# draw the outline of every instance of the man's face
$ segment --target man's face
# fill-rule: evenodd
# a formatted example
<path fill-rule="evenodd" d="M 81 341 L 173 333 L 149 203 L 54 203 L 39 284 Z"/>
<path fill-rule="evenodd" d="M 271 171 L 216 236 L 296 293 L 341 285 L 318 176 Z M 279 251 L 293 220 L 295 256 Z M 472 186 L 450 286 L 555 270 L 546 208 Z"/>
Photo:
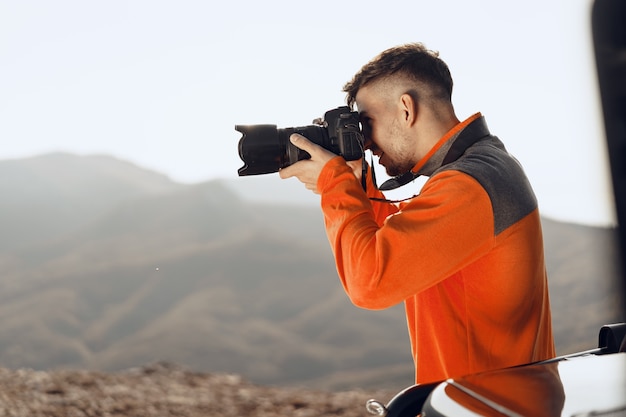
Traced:
<path fill-rule="evenodd" d="M 393 176 L 400 175 L 410 170 L 415 164 L 414 159 L 415 145 L 403 121 L 403 113 L 396 100 L 378 89 L 367 85 L 360 88 L 355 97 L 356 104 L 359 111 L 365 139 L 365 149 L 370 149 L 379 159 L 379 163 L 384 166 L 388 175 Z"/>

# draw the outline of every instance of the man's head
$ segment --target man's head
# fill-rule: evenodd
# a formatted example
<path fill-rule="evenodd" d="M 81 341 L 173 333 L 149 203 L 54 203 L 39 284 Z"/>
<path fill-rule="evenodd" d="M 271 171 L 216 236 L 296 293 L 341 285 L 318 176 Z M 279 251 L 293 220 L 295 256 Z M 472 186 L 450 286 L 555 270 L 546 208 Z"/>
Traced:
<path fill-rule="evenodd" d="M 453 81 L 448 67 L 445 62 L 440 59 L 437 52 L 429 50 L 421 43 L 413 43 L 395 47 L 385 50 L 365 65 L 361 69 L 344 87 L 343 91 L 347 93 L 347 104 L 352 107 L 355 103 L 356 96 L 360 88 L 375 81 L 397 77 L 412 81 L 417 85 L 428 86 L 435 98 L 451 100 Z"/>
<path fill-rule="evenodd" d="M 356 103 L 360 114 L 367 148 L 380 158 L 379 162 L 386 168 L 388 174 L 392 176 L 400 175 L 410 170 L 457 121 L 451 102 L 452 87 L 453 83 L 447 65 L 439 58 L 437 53 L 427 49 L 421 44 L 416 43 L 395 47 L 384 51 L 363 67 L 343 89 L 347 94 L 347 102 L 353 108 Z"/>

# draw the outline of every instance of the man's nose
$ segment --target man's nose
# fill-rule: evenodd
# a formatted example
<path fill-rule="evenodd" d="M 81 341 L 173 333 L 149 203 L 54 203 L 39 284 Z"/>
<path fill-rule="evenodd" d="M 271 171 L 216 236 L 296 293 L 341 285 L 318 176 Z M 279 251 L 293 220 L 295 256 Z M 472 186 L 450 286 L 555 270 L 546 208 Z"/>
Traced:
<path fill-rule="evenodd" d="M 370 140 L 368 142 L 367 140 L 364 146 L 364 149 L 367 150 L 371 151 L 372 153 L 376 155 L 379 151 L 380 149 L 374 141 Z"/>

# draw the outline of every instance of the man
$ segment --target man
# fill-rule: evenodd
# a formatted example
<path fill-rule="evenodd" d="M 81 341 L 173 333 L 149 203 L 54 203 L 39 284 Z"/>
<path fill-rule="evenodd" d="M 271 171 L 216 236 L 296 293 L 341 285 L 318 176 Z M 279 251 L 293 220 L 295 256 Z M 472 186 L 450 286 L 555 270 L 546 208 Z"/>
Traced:
<path fill-rule="evenodd" d="M 421 44 L 409 44 L 386 50 L 364 66 L 344 88 L 349 106 L 357 105 L 367 148 L 377 156 L 397 187 L 421 175 L 429 177 L 418 195 L 399 204 L 381 201 L 384 197 L 368 177 L 367 194 L 360 183 L 361 165 L 346 161 L 299 135 L 291 135 L 292 144 L 312 154 L 310 158 L 280 170 L 281 178 L 296 177 L 310 189 L 320 194 L 326 229 L 334 254 L 339 277 L 352 303 L 364 309 L 384 309 L 404 301 L 416 373 L 416 383 L 425 383 L 476 372 L 521 364 L 554 357 L 554 349 L 540 219 L 535 196 L 520 165 L 506 150 L 498 138 L 490 134 L 480 112 L 460 123 L 451 104 L 452 80 L 446 64 Z"/>

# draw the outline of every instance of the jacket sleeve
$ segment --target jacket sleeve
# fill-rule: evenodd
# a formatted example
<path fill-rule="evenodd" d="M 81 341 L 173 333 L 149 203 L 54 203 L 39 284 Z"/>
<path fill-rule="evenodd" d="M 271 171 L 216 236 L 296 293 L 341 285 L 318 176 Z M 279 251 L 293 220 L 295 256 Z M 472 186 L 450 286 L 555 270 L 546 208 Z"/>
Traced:
<path fill-rule="evenodd" d="M 334 254 L 338 273 L 344 288 L 353 303 L 362 308 L 381 309 L 390 307 L 434 285 L 458 271 L 484 254 L 494 246 L 493 217 L 491 205 L 487 192 L 472 177 L 457 171 L 446 171 L 431 177 L 421 190 L 421 194 L 402 206 L 400 211 L 378 209 L 378 220 L 376 211 L 348 166 L 339 157 L 328 162 L 317 181 L 322 197 L 321 202 L 327 234 Z M 381 222 L 380 216 L 389 215 Z"/>

